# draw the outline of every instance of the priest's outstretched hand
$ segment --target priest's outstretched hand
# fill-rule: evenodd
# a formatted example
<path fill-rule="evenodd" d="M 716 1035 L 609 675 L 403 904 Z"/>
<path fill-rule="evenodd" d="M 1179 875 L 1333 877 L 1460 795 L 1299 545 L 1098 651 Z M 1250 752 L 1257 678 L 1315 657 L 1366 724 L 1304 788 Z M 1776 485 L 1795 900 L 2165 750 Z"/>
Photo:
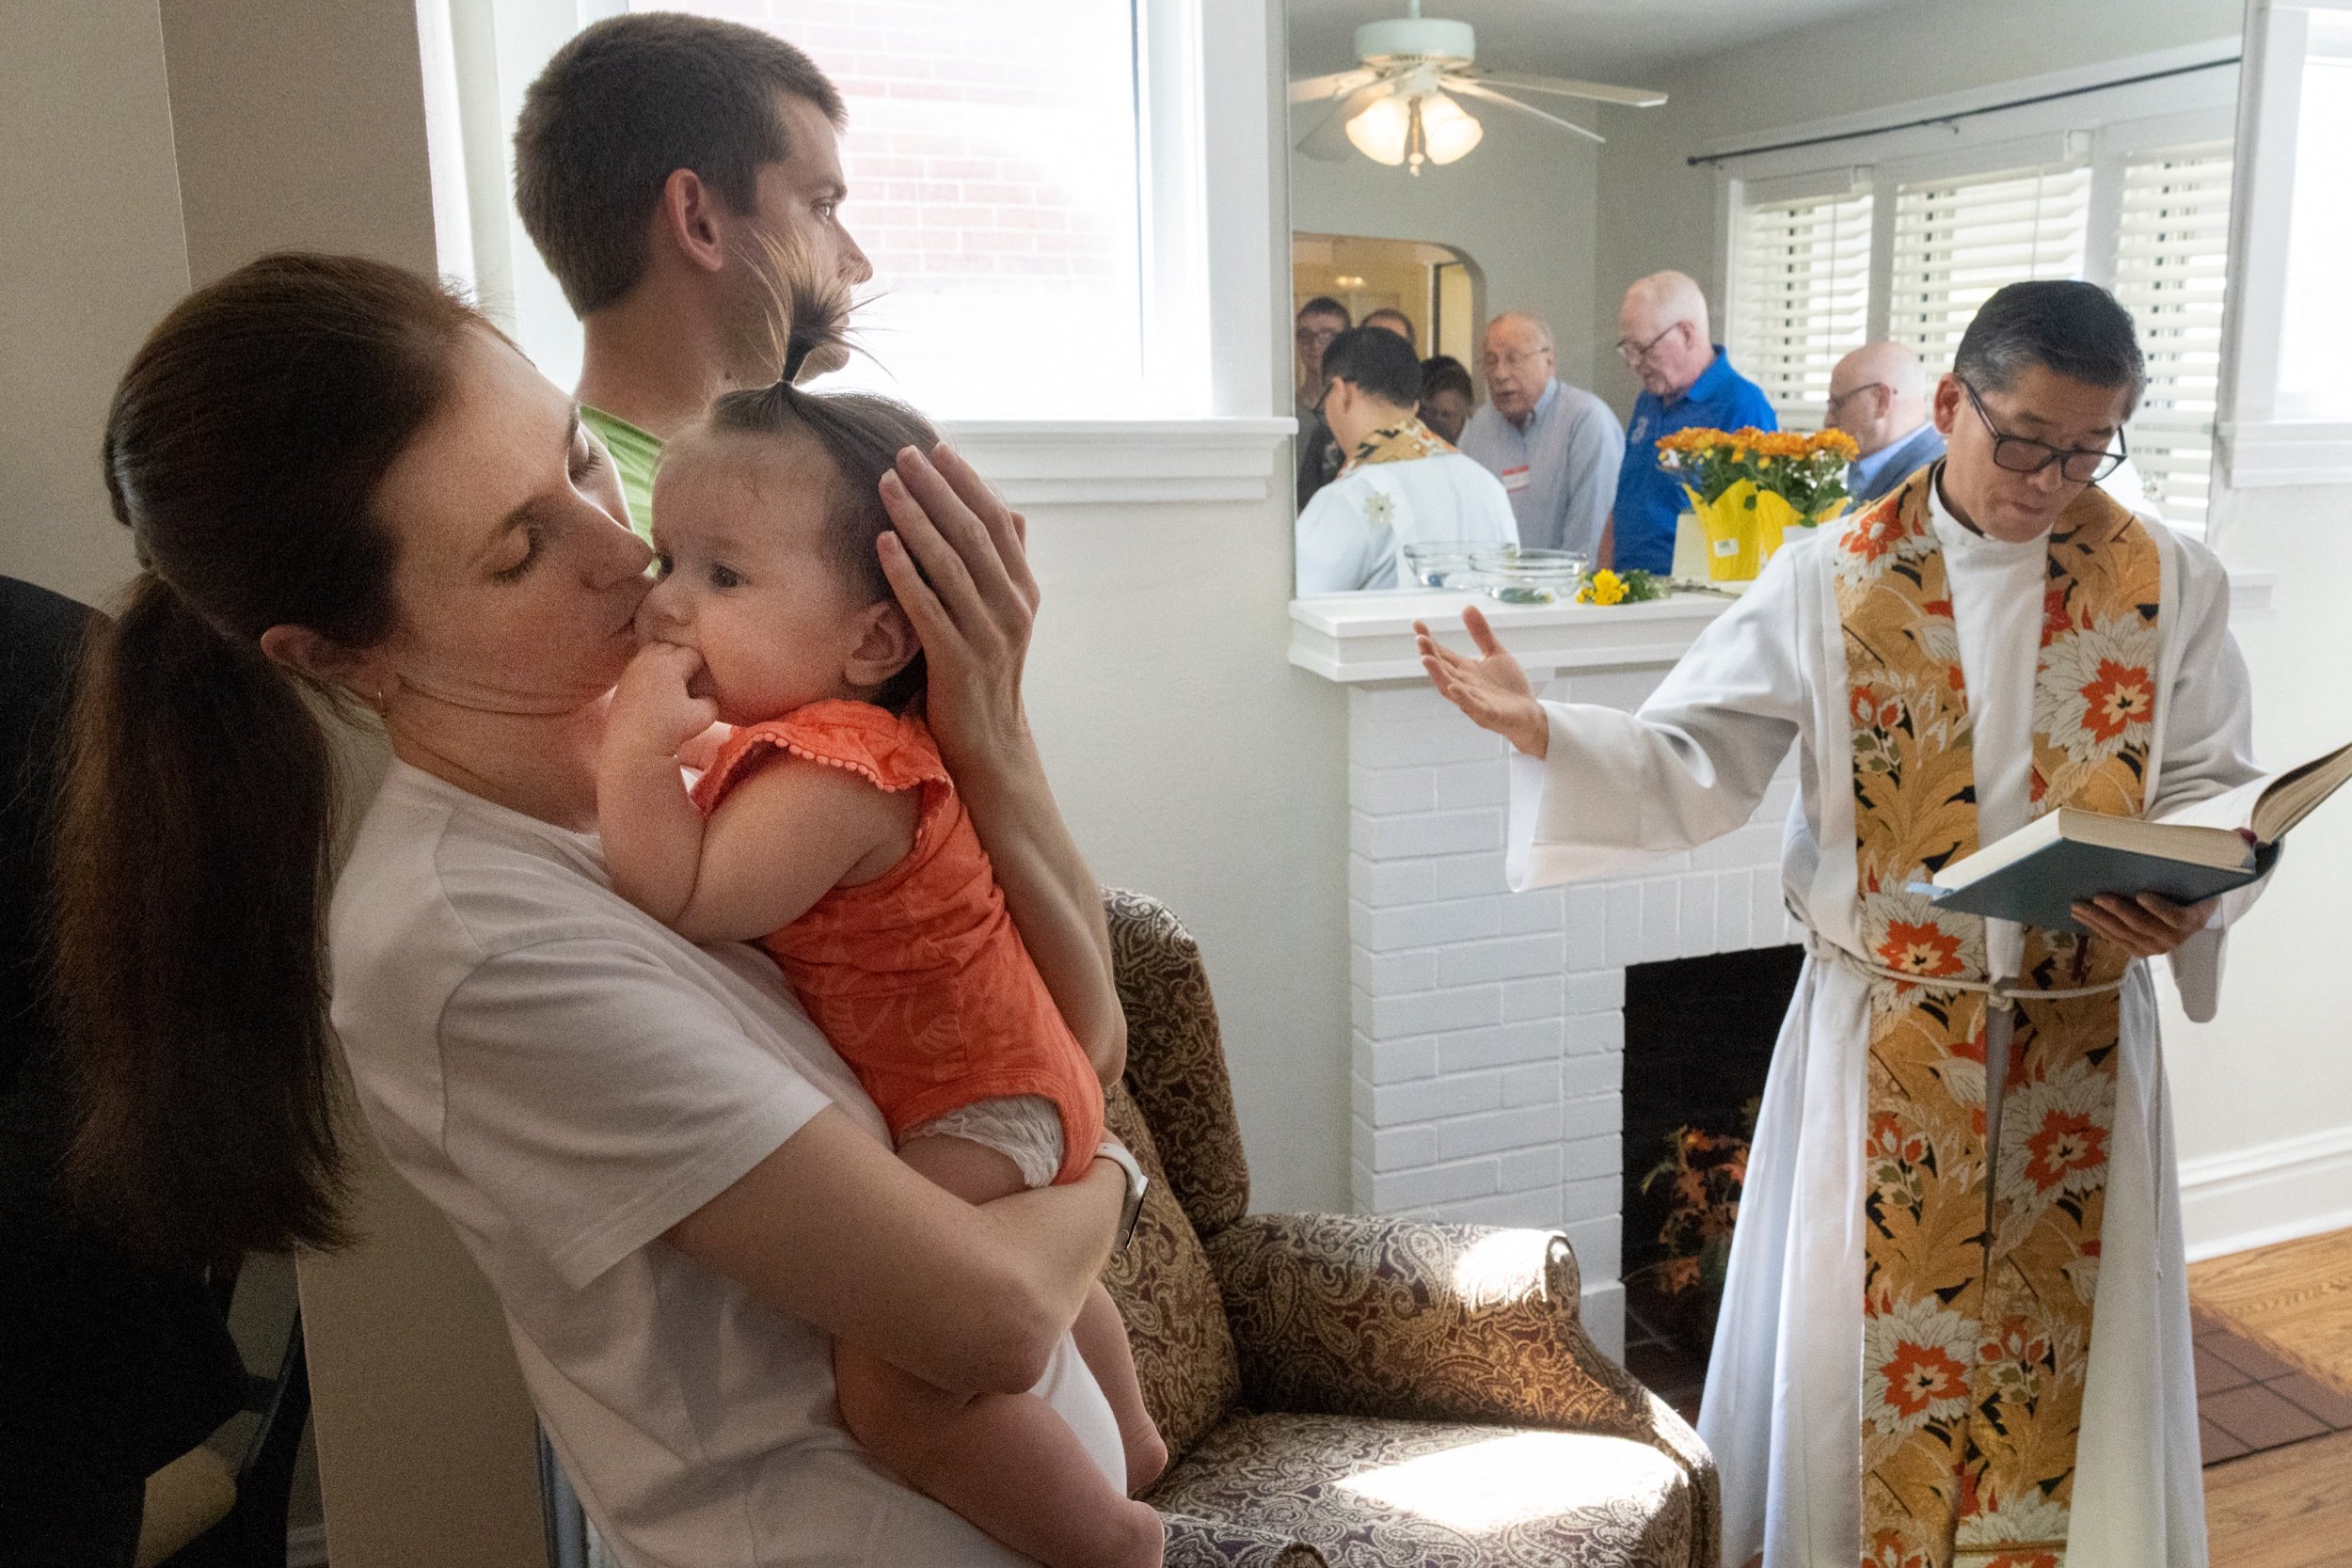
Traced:
<path fill-rule="evenodd" d="M 1424 622 L 1414 623 L 1421 660 L 1439 693 L 1459 707 L 1473 722 L 1506 738 L 1518 751 L 1540 761 L 1548 752 L 1549 721 L 1521 665 L 1499 643 L 1482 612 L 1474 606 L 1463 609 L 1463 621 L 1480 656 L 1473 659 L 1441 645 Z"/>

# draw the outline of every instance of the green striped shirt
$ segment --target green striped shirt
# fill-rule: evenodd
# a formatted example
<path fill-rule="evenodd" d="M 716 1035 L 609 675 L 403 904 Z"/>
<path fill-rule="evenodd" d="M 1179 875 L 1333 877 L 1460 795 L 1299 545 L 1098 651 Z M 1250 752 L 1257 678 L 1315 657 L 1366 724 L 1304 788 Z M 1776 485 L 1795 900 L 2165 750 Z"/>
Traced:
<path fill-rule="evenodd" d="M 581 420 L 603 441 L 616 466 L 633 529 L 647 541 L 651 540 L 651 489 L 663 443 L 658 437 L 613 415 L 584 404 L 580 408 Z"/>

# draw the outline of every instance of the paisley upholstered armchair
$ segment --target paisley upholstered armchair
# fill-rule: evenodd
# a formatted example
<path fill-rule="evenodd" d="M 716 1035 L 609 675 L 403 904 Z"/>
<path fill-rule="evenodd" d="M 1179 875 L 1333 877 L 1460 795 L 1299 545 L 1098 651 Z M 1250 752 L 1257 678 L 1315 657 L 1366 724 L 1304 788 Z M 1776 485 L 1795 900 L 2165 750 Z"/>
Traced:
<path fill-rule="evenodd" d="M 1197 946 L 1174 915 L 1149 897 L 1113 890 L 1105 899 L 1130 1033 L 1128 1072 L 1109 1117 L 1153 1180 L 1133 1247 L 1114 1263 L 1108 1286 L 1126 1318 L 1146 1398 L 1172 1453 L 1171 1468 L 1148 1497 L 1169 1523 L 1169 1568 L 1715 1568 L 1719 1556 L 1718 1488 L 1712 1460 L 1684 1421 L 1596 1348 L 1580 1323 L 1578 1267 L 1565 1238 L 1554 1232 L 1423 1223 L 1372 1215 L 1248 1215 L 1248 1182 L 1213 1002 Z"/>

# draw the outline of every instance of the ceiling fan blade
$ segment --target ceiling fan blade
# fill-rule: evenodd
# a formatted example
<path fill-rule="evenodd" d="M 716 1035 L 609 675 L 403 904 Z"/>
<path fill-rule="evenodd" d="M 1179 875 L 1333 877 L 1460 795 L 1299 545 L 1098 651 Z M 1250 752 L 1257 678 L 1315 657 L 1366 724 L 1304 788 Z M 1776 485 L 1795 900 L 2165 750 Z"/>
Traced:
<path fill-rule="evenodd" d="M 1669 99 L 1665 92 L 1523 73 L 1472 70 L 1464 73 L 1488 86 L 1556 94 L 1635 107 L 1651 107 L 1664 104 Z"/>
<path fill-rule="evenodd" d="M 1358 68 L 1326 75 L 1295 81 L 1289 85 L 1288 99 L 1294 104 L 1335 98 L 1377 79 L 1378 73 L 1368 69 Z"/>
<path fill-rule="evenodd" d="M 1359 87 L 1338 103 L 1314 127 L 1295 143 L 1297 150 L 1305 155 L 1326 161 L 1343 161 L 1353 154 L 1353 145 L 1346 139 L 1345 127 L 1348 121 L 1391 90 L 1391 84 L 1384 80 L 1375 80 Z"/>
<path fill-rule="evenodd" d="M 1482 101 L 1511 108 L 1597 143 L 1605 143 L 1605 137 L 1591 130 L 1489 89 L 1479 82 L 1465 78 L 1448 78 L 1443 85 L 1450 90 Z"/>

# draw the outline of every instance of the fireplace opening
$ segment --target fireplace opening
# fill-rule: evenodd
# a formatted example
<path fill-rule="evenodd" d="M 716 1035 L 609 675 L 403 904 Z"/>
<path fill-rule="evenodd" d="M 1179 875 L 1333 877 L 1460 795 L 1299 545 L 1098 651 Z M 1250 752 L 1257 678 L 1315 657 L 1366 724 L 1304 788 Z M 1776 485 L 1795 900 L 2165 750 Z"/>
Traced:
<path fill-rule="evenodd" d="M 1625 1002 L 1623 1267 L 1627 1294 L 1627 1363 L 1636 1375 L 1686 1414 L 1696 1411 L 1719 1303 L 1727 1219 L 1772 1050 L 1802 967 L 1804 949 L 1789 945 L 1631 966 L 1627 972 Z"/>

